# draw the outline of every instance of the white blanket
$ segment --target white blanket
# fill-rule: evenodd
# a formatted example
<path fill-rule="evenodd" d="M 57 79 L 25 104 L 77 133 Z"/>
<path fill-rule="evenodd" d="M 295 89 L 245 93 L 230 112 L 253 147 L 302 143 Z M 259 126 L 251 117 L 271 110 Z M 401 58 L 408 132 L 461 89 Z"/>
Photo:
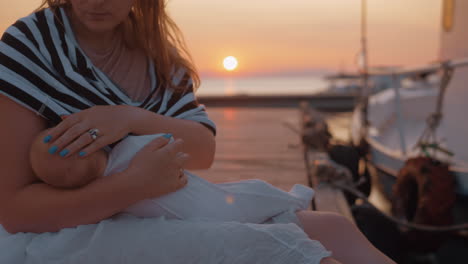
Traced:
<path fill-rule="evenodd" d="M 117 264 L 188 264 L 263 264 L 319 264 L 321 259 L 332 255 L 317 241 L 310 240 L 298 225 L 294 211 L 308 206 L 312 193 L 310 189 L 304 186 L 296 186 L 291 193 L 283 192 L 264 182 L 255 180 L 214 185 L 196 176 L 189 174 L 189 183 L 184 192 L 176 192 L 158 199 L 143 201 L 127 209 L 127 213 L 122 213 L 96 224 L 67 228 L 58 232 L 38 234 L 29 233 L 9 234 L 0 226 L 0 264 L 104 264 L 108 263 Z M 113 156 L 108 165 L 108 173 L 115 169 L 124 169 L 128 160 L 133 157 L 135 152 L 158 135 L 127 138 L 113 149 Z M 155 205 L 162 205 L 176 212 L 172 217 L 191 218 L 186 220 L 168 219 L 164 216 L 153 218 L 139 218 L 134 215 L 155 214 L 159 213 L 166 215 L 167 211 L 154 212 Z M 254 224 L 241 222 L 261 222 L 265 220 L 270 224 Z M 191 198 L 200 199 L 200 203 L 186 201 Z M 186 202 L 189 206 L 182 206 L 176 202 Z M 200 194 L 195 191 L 207 191 Z M 130 151 L 119 152 L 126 149 Z"/>
<path fill-rule="evenodd" d="M 235 264 L 319 264 L 321 259 L 330 255 L 319 242 L 308 239 L 305 233 L 295 224 L 244 224 L 233 222 L 215 222 L 168 220 L 162 218 L 149 218 L 145 219 L 123 214 L 95 225 L 86 225 L 64 229 L 56 233 L 45 233 L 41 234 L 23 233 L 12 235 L 8 234 L 0 227 L 0 264 L 9 264 L 131 264 Z"/>
<path fill-rule="evenodd" d="M 314 193 L 311 188 L 297 184 L 289 193 L 281 190 L 261 180 L 249 180 L 219 184 L 213 184 L 185 170 L 188 178 L 188 185 L 180 190 L 162 197 L 142 201 L 126 209 L 125 212 L 141 217 L 154 217 L 165 216 L 170 219 L 193 219 L 209 221 L 234 221 L 247 223 L 282 222 L 292 222 L 299 224 L 295 215 L 295 211 L 307 209 Z M 104 175 L 107 176 L 122 171 L 128 167 L 130 161 L 141 148 L 156 138 L 165 134 L 155 134 L 142 136 L 129 136 L 114 147 L 109 156 L 108 164 Z"/>

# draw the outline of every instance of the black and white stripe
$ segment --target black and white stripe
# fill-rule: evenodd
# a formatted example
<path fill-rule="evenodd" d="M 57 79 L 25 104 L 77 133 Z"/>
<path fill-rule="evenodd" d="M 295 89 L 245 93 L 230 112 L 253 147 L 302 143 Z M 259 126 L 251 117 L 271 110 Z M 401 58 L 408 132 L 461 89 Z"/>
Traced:
<path fill-rule="evenodd" d="M 199 122 L 209 128 L 215 133 L 216 129 L 215 125 L 208 117 L 203 105 L 198 104 L 193 89 L 192 82 L 184 69 L 179 69 L 173 73 L 173 84 L 188 88 L 183 92 L 175 91 L 168 87 L 160 87 L 156 96 L 150 96 L 141 103 L 134 102 L 101 71 L 95 67 L 77 43 L 64 10 L 60 7 L 55 14 L 49 9 L 42 10 L 20 20 L 6 30 L 0 41 L 0 92 L 17 102 L 47 119 L 51 124 L 56 125 L 61 121 L 60 116 L 75 113 L 96 105 L 119 105 L 124 104 L 142 107 L 150 111 L 167 116 Z M 152 61 L 150 67 L 152 94 L 158 89 L 158 84 Z"/>

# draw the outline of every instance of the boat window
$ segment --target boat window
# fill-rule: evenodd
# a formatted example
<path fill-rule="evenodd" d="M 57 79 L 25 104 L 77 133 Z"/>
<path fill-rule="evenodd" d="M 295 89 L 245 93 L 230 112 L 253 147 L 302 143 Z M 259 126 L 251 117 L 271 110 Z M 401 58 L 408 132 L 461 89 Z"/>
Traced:
<path fill-rule="evenodd" d="M 455 4 L 455 0 L 444 0 L 443 9 L 443 28 L 446 32 L 450 32 L 452 30 L 454 23 Z"/>

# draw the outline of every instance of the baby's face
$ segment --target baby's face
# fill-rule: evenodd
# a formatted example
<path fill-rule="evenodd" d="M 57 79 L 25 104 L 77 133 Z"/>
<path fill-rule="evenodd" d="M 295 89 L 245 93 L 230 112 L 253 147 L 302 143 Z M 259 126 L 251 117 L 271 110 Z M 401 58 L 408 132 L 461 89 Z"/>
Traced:
<path fill-rule="evenodd" d="M 75 188 L 83 186 L 103 175 L 105 169 L 107 164 L 107 154 L 105 150 L 100 150 L 84 158 L 80 157 L 76 154 L 64 158 L 56 154 L 49 154 L 48 150 L 52 145 L 48 143 L 43 143 L 43 139 L 47 134 L 49 129 L 39 133 L 31 147 L 30 154 L 30 159 L 32 168 L 37 177 L 46 183 L 55 187 L 66 188 Z"/>

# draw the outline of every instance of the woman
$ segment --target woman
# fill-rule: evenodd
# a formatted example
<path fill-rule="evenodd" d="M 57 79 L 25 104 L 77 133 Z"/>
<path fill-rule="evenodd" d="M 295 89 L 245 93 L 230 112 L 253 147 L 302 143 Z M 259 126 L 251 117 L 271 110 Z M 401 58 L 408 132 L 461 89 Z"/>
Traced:
<path fill-rule="evenodd" d="M 120 215 L 111 217 L 139 200 L 161 196 L 181 188 L 186 184 L 186 178 L 180 174 L 181 169 L 201 169 L 210 167 L 213 160 L 215 127 L 194 97 L 193 88 L 198 86 L 198 77 L 181 40 L 177 27 L 166 14 L 164 0 L 47 0 L 42 3 L 51 7 L 20 20 L 7 30 L 0 44 L 0 120 L 5 126 L 0 133 L 0 182 L 0 223 L 9 233 L 28 232 L 15 235 L 0 231 L 0 244 L 7 243 L 10 254 L 2 254 L 11 263 L 26 255 L 29 263 L 43 263 L 62 256 L 67 263 L 120 263 L 133 262 L 136 255 L 141 264 L 152 260 L 162 263 L 340 263 L 393 263 L 375 249 L 351 223 L 336 215 L 307 212 L 298 212 L 298 217 L 310 238 L 319 240 L 334 254 L 332 259 L 318 242 L 305 238 L 295 225 L 256 225 L 228 223 L 189 223 L 159 219 L 138 219 Z M 161 139 L 153 141 L 136 156 L 127 170 L 108 177 L 98 179 L 82 188 L 74 189 L 57 189 L 40 182 L 26 162 L 31 143 L 38 132 L 56 125 L 43 142 L 50 145 L 49 154 L 77 160 L 102 148 L 109 148 L 129 134 L 141 135 L 159 133 L 172 133 L 177 140 L 172 145 Z M 283 248 L 270 246 L 273 240 L 285 241 Z M 258 234 L 255 241 L 248 238 L 250 234 Z M 203 245 L 210 242 L 208 250 Z"/>

